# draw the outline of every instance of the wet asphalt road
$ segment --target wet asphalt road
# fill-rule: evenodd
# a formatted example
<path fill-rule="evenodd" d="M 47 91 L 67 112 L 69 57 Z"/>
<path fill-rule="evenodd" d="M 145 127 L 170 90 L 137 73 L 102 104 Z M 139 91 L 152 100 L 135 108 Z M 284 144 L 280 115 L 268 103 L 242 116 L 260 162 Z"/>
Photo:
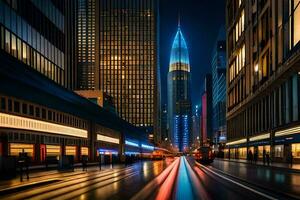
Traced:
<path fill-rule="evenodd" d="M 58 181 L 40 186 L 34 186 L 28 189 L 0 196 L 0 199 L 123 199 L 130 199 L 134 200 L 147 199 L 181 199 L 185 200 L 194 199 L 231 199 L 286 199 L 290 198 L 281 193 L 275 193 L 273 189 L 295 195 L 294 197 L 299 197 L 299 174 L 279 171 L 262 167 L 249 166 L 245 164 L 216 160 L 211 166 L 204 166 L 197 163 L 190 157 L 182 157 L 163 161 L 153 161 L 139 162 L 127 167 L 124 166 L 102 171 L 95 169 L 84 172 L 72 172 L 59 176 Z M 272 190 L 267 190 L 257 185 L 251 184 L 251 181 L 258 182 L 263 185 L 272 188 Z M 233 177 L 237 176 L 250 182 L 247 182 Z M 224 174 L 223 171 L 231 175 Z"/>
<path fill-rule="evenodd" d="M 280 193 L 284 193 L 296 198 L 300 198 L 300 173 L 294 172 L 290 170 L 281 169 L 277 168 L 271 168 L 263 166 L 259 166 L 243 163 L 232 162 L 220 160 L 215 160 L 210 167 L 212 169 L 218 169 L 231 175 L 238 177 L 254 184 L 260 187 L 269 188 Z"/>

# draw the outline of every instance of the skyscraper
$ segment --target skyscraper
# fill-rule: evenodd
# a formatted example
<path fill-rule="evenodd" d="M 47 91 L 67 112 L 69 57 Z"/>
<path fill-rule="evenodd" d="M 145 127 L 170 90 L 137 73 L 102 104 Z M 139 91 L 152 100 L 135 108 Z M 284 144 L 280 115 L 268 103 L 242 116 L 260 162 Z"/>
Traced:
<path fill-rule="evenodd" d="M 77 21 L 77 32 L 78 54 L 77 64 L 78 66 L 78 81 L 77 90 L 90 90 L 99 89 L 96 84 L 97 74 L 96 69 L 97 71 L 96 64 L 96 55 L 100 54 L 96 50 L 96 38 L 98 35 L 98 23 L 96 23 L 97 16 L 96 15 L 96 3 L 98 6 L 98 0 L 78 0 L 77 16 L 78 20 Z"/>
<path fill-rule="evenodd" d="M 214 143 L 217 144 L 220 142 L 226 142 L 226 50 L 225 31 L 221 28 L 217 39 L 214 46 L 211 63 L 212 71 L 212 112 L 212 124 Z"/>
<path fill-rule="evenodd" d="M 200 118 L 201 112 L 200 108 L 202 108 L 198 105 L 197 104 L 193 110 L 193 114 L 192 118 L 193 124 L 193 135 L 192 140 L 193 144 L 198 144 L 198 141 L 200 137 Z"/>
<path fill-rule="evenodd" d="M 139 127 L 145 128 L 151 132 L 155 133 L 154 137 L 157 141 L 160 137 L 160 128 L 158 124 L 158 118 L 160 107 L 160 100 L 159 93 L 160 89 L 159 80 L 158 49 L 158 0 L 79 0 L 78 11 L 79 16 L 78 23 L 78 40 L 79 52 L 79 77 L 80 89 L 92 89 L 100 90 L 113 97 L 117 111 L 122 118 Z"/>
<path fill-rule="evenodd" d="M 204 92 L 202 96 L 202 119 L 201 117 L 202 122 L 201 139 L 203 143 L 203 144 L 212 142 L 213 137 L 212 132 L 212 76 L 211 74 L 207 74 L 205 77 L 204 88 Z"/>
<path fill-rule="evenodd" d="M 167 137 L 167 141 L 169 139 L 168 136 L 168 129 L 167 125 L 168 123 L 168 119 L 167 104 L 164 104 L 162 108 L 161 117 L 161 138 L 163 141 L 166 140 Z"/>
<path fill-rule="evenodd" d="M 192 116 L 191 97 L 190 93 L 191 91 L 190 84 L 191 80 L 190 73 L 190 66 L 188 50 L 186 42 L 181 31 L 180 24 L 179 22 L 177 32 L 174 39 L 171 51 L 168 78 L 168 117 L 171 142 L 176 149 L 177 147 L 179 151 L 183 151 L 191 145 L 192 135 L 192 123 L 191 114 Z"/>

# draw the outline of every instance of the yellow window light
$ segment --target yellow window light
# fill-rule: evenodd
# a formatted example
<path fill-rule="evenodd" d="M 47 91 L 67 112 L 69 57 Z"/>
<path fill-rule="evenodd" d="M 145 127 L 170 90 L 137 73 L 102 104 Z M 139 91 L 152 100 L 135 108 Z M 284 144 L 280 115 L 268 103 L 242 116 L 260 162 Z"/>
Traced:
<path fill-rule="evenodd" d="M 239 144 L 246 143 L 247 140 L 245 139 L 241 139 L 239 140 L 233 141 L 225 144 L 228 146 L 229 145 L 235 145 Z"/>
<path fill-rule="evenodd" d="M 119 139 L 117 138 L 115 138 L 99 134 L 97 134 L 97 139 L 98 141 L 102 141 L 112 143 L 119 144 Z"/>
<path fill-rule="evenodd" d="M 0 127 L 7 128 L 20 129 L 34 131 L 49 133 L 58 134 L 77 137 L 85 138 L 89 137 L 88 136 L 87 130 L 80 129 L 62 125 L 57 124 L 29 118 L 8 114 L 2 113 L 0 113 Z"/>
<path fill-rule="evenodd" d="M 254 136 L 249 138 L 249 141 L 256 141 L 270 138 L 270 133 L 265 133 L 267 134 L 257 135 L 259 136 Z"/>

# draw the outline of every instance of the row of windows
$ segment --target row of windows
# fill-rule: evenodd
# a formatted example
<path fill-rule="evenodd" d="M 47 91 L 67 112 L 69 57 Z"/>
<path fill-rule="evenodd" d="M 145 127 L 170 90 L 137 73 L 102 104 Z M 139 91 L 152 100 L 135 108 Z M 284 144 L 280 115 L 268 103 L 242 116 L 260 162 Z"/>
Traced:
<path fill-rule="evenodd" d="M 34 69 L 46 76 L 50 79 L 54 81 L 59 84 L 62 84 L 64 80 L 63 77 L 64 71 L 42 55 L 34 49 L 29 46 L 29 45 L 12 33 L 0 25 L 0 43 L 1 49 L 5 51 L 24 63 L 30 66 Z"/>
<path fill-rule="evenodd" d="M 82 129 L 86 129 L 88 127 L 87 126 L 86 122 L 78 118 L 71 115 L 69 115 L 44 107 L 36 105 L 26 102 L 17 100 L 17 99 L 1 96 L 0 99 L 0 110 L 10 113 L 15 113 L 21 115 L 25 117 L 33 117 L 37 119 L 40 119 L 61 124 L 64 125 L 75 127 Z"/>
<path fill-rule="evenodd" d="M 244 10 L 242 10 L 241 15 L 238 20 L 235 26 L 235 41 L 237 42 L 244 31 L 245 29 L 245 17 Z"/>
<path fill-rule="evenodd" d="M 246 56 L 245 49 L 245 45 L 243 45 L 238 51 L 237 55 L 234 60 L 232 64 L 230 65 L 229 70 L 229 82 L 230 82 L 238 75 L 241 70 L 245 65 Z"/>
<path fill-rule="evenodd" d="M 35 49 L 44 56 L 46 57 L 54 63 L 62 68 L 64 68 L 64 56 L 63 52 L 58 49 L 43 36 L 37 31 L 33 28 L 23 19 L 15 13 L 15 11 L 10 8 L 6 5 L 0 2 L 0 23 L 1 23 L 11 32 L 19 38 L 20 38 L 25 42 Z M 2 7 L 6 11 L 2 13 L 1 12 Z"/>
<path fill-rule="evenodd" d="M 265 132 L 270 130 L 299 120 L 299 103 L 300 99 L 299 86 L 299 76 L 300 75 L 296 74 L 291 77 L 286 82 L 256 103 L 249 107 L 243 112 L 234 118 L 228 121 L 228 130 L 229 138 L 239 138 L 243 136 L 249 135 L 250 136 L 259 133 Z"/>
<path fill-rule="evenodd" d="M 12 31 L 32 46 L 36 48 L 33 44 L 33 42 L 37 41 L 41 38 L 53 45 L 53 48 L 57 48 L 57 51 L 64 52 L 65 47 L 64 46 L 64 33 L 53 23 L 44 15 L 46 14 L 42 12 L 37 8 L 35 6 L 31 0 L 13 0 L 17 2 L 17 6 L 12 8 L 1 0 L 0 3 L 0 20 L 8 29 Z M 43 51 L 42 47 L 39 52 Z M 58 14 L 53 12 L 52 14 Z M 61 20 L 65 20 L 62 17 Z M 36 43 L 39 45 L 39 42 Z"/>

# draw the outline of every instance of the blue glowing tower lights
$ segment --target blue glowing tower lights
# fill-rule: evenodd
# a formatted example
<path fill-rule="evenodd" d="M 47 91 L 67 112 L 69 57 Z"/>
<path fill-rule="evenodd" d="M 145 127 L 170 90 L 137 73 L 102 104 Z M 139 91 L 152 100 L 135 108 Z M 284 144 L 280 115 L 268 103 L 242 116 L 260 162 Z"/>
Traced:
<path fill-rule="evenodd" d="M 168 77 L 168 122 L 170 130 L 169 135 L 171 142 L 179 151 L 183 151 L 191 145 L 192 135 L 192 124 L 191 115 L 192 117 L 191 97 L 190 93 L 191 91 L 190 84 L 191 80 L 190 76 L 190 65 L 188 49 L 186 41 L 181 30 L 180 24 L 178 24 L 178 28 L 173 42 L 170 57 Z"/>

